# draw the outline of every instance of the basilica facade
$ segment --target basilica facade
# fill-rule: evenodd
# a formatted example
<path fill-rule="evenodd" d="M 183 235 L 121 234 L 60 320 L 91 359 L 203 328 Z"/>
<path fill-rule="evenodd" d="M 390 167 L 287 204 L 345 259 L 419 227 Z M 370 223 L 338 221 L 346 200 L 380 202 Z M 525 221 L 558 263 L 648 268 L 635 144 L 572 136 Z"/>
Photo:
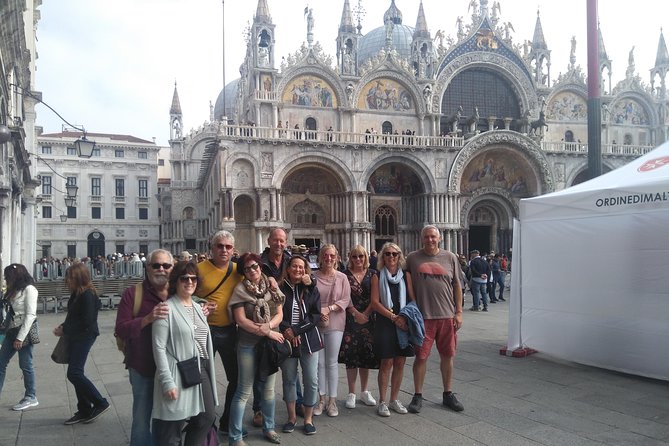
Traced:
<path fill-rule="evenodd" d="M 239 78 L 223 87 L 207 124 L 185 135 L 176 86 L 170 113 L 172 182 L 161 193 L 161 244 L 175 253 L 185 249 L 205 251 L 208 236 L 219 228 L 233 231 L 239 251 L 261 251 L 271 227 L 285 227 L 291 244 L 314 246 L 331 242 L 345 252 L 356 243 L 375 250 L 387 241 L 396 241 L 406 252 L 420 247 L 420 229 L 429 222 L 441 229 L 444 247 L 458 253 L 474 249 L 510 252 L 513 219 L 518 217 L 520 199 L 559 190 L 587 179 L 587 91 L 585 74 L 576 62 L 574 39 L 567 72 L 552 78 L 550 53 L 537 15 L 533 39 L 515 43 L 510 34 L 510 24 L 502 19 L 498 2 L 476 1 L 470 18 L 458 20 L 450 35 L 429 32 L 422 2 L 418 8 L 415 26 L 408 26 L 394 0 L 374 30 L 364 33 L 348 0 L 342 0 L 342 16 L 336 34 L 337 54 L 327 56 L 313 37 L 314 22 L 308 9 L 306 43 L 286 58 L 274 52 L 281 30 L 273 23 L 267 0 L 259 0 L 249 31 Z M 600 32 L 600 65 L 602 84 L 601 136 L 604 172 L 617 168 L 668 139 L 669 130 L 668 101 L 665 84 L 669 58 L 662 33 L 649 86 L 638 76 L 631 51 L 624 80 L 611 86 L 611 67 Z"/>

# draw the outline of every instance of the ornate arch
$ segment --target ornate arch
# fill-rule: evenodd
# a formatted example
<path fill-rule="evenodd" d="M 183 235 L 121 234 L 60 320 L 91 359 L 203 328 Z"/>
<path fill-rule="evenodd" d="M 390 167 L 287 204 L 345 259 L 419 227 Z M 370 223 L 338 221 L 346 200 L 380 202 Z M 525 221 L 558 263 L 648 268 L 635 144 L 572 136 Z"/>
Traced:
<path fill-rule="evenodd" d="M 251 165 L 253 176 L 251 180 L 252 182 L 251 187 L 255 187 L 255 185 L 260 184 L 260 167 L 257 159 L 246 153 L 236 152 L 225 161 L 225 185 L 230 186 L 234 185 L 235 175 L 236 173 L 233 168 L 235 162 L 244 161 Z"/>
<path fill-rule="evenodd" d="M 615 121 L 614 111 L 619 103 L 625 100 L 629 100 L 633 101 L 641 106 L 648 117 L 648 123 L 638 125 L 646 127 L 650 127 L 656 125 L 661 124 L 658 112 L 652 104 L 652 103 L 646 95 L 636 91 L 627 91 L 617 96 L 610 104 L 609 107 L 610 111 L 609 122 L 612 125 L 627 125 L 624 123 L 620 124 Z"/>
<path fill-rule="evenodd" d="M 501 208 L 510 219 L 506 222 L 508 228 L 512 228 L 512 222 L 513 218 L 519 216 L 519 208 L 517 200 L 505 189 L 494 187 L 478 188 L 473 194 L 461 203 L 460 214 L 460 221 L 463 226 L 468 227 L 468 221 L 467 217 L 475 206 L 485 201 L 491 201 Z"/>
<path fill-rule="evenodd" d="M 310 75 L 319 77 L 325 81 L 332 88 L 335 95 L 337 105 L 340 107 L 344 104 L 347 104 L 347 97 L 341 80 L 337 74 L 327 67 L 319 65 L 299 65 L 288 70 L 287 75 L 282 78 L 279 82 L 276 89 L 279 93 L 279 97 L 283 98 L 284 91 L 292 81 L 304 75 Z"/>
<path fill-rule="evenodd" d="M 357 104 L 365 86 L 369 83 L 376 79 L 383 78 L 394 80 L 402 85 L 405 89 L 411 93 L 415 106 L 415 113 L 419 116 L 424 116 L 426 113 L 426 108 L 422 93 L 414 79 L 410 78 L 401 68 L 389 66 L 384 62 L 378 69 L 370 71 L 360 78 L 351 95 L 351 108 Z"/>
<path fill-rule="evenodd" d="M 501 75 L 510 84 L 520 101 L 522 114 L 538 107 L 538 99 L 535 88 L 531 80 L 521 68 L 510 59 L 499 54 L 488 52 L 471 52 L 454 58 L 440 72 L 437 78 L 432 99 L 432 109 L 439 113 L 449 113 L 441 109 L 441 102 L 448 86 L 457 75 L 469 69 L 483 67 L 491 70 Z"/>
<path fill-rule="evenodd" d="M 547 193 L 555 190 L 555 183 L 552 171 L 539 145 L 530 138 L 524 135 L 511 131 L 497 131 L 495 132 L 486 132 L 472 138 L 458 154 L 454 162 L 449 178 L 449 184 L 448 189 L 450 193 L 459 193 L 459 187 L 461 183 L 464 170 L 467 165 L 474 157 L 480 153 L 481 149 L 503 144 L 506 146 L 511 145 L 518 149 L 526 155 L 540 175 L 542 188 L 541 193 Z"/>
<path fill-rule="evenodd" d="M 331 171 L 336 178 L 341 181 L 342 190 L 353 190 L 356 182 L 354 176 L 347 165 L 339 158 L 329 153 L 312 151 L 305 154 L 299 157 L 284 161 L 276 167 L 274 175 L 272 179 L 272 187 L 280 189 L 282 185 L 290 173 L 304 164 L 312 163 L 321 166 L 325 169 Z"/>
<path fill-rule="evenodd" d="M 405 152 L 400 156 L 393 153 L 386 153 L 375 158 L 373 162 L 367 166 L 360 177 L 358 185 L 358 190 L 363 191 L 367 189 L 367 185 L 372 175 L 378 168 L 387 163 L 396 162 L 400 163 L 412 169 L 421 181 L 424 187 L 425 193 L 433 193 L 437 188 L 437 184 L 432 172 L 422 160 L 414 155 Z"/>

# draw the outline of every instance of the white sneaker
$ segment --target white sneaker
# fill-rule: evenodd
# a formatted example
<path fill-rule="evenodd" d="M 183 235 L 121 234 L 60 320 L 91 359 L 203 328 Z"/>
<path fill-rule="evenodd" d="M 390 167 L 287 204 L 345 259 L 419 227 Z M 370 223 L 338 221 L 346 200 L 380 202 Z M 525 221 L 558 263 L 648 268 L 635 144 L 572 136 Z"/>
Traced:
<path fill-rule="evenodd" d="M 380 402 L 377 408 L 377 414 L 382 417 L 390 417 L 390 412 L 386 403 L 384 402 Z"/>
<path fill-rule="evenodd" d="M 31 407 L 39 406 L 38 405 L 39 403 L 35 397 L 25 397 L 21 400 L 15 405 L 11 408 L 15 411 L 22 411 Z"/>
<path fill-rule="evenodd" d="M 346 408 L 350 409 L 354 409 L 356 406 L 356 394 L 352 393 L 349 393 L 346 399 L 345 406 Z"/>
<path fill-rule="evenodd" d="M 361 400 L 365 405 L 370 406 L 374 406 L 378 403 L 376 401 L 370 392 L 366 390 L 362 392 L 361 396 Z"/>
<path fill-rule="evenodd" d="M 390 402 L 389 407 L 391 409 L 397 413 L 400 414 L 406 414 L 408 411 L 399 400 L 394 400 Z"/>
<path fill-rule="evenodd" d="M 320 400 L 313 410 L 313 414 L 314 416 L 318 416 L 322 415 L 325 404 L 324 400 Z"/>

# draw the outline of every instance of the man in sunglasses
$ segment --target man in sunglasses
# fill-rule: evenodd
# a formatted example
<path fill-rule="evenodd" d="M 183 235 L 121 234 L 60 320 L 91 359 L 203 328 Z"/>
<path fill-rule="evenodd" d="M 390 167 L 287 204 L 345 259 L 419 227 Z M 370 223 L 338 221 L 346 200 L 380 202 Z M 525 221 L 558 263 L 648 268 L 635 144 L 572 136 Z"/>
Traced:
<path fill-rule="evenodd" d="M 140 286 L 132 286 L 126 289 L 119 304 L 114 334 L 125 342 L 125 365 L 128 370 L 133 396 L 132 421 L 130 446 L 154 445 L 151 433 L 151 417 L 153 402 L 154 377 L 156 369 L 152 349 L 152 330 L 151 325 L 155 320 L 167 318 L 169 308 L 165 302 L 168 296 L 168 278 L 173 265 L 173 256 L 169 251 L 158 249 L 151 252 L 147 259 L 144 280 Z M 136 304 L 140 305 L 136 312 Z"/>
<path fill-rule="evenodd" d="M 221 358 L 228 382 L 223 414 L 220 419 L 219 429 L 226 435 L 228 430 L 231 402 L 237 388 L 238 376 L 238 368 L 236 347 L 237 343 L 237 328 L 228 310 L 228 303 L 235 287 L 243 278 L 242 274 L 237 274 L 237 265 L 232 259 L 234 248 L 234 237 L 229 231 L 221 230 L 211 236 L 209 246 L 211 253 L 210 259 L 197 264 L 199 275 L 201 279 L 195 292 L 195 296 L 208 301 L 209 314 L 208 318 L 214 350 Z"/>

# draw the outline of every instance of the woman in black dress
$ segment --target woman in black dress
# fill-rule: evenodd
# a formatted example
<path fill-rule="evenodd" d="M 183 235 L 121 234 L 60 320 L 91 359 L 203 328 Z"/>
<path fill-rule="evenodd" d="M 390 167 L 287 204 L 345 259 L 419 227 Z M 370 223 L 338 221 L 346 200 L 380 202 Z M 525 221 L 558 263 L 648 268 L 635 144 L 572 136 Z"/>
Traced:
<path fill-rule="evenodd" d="M 411 345 L 405 349 L 400 348 L 397 335 L 397 328 L 407 331 L 407 323 L 404 317 L 399 315 L 400 310 L 413 298 L 410 277 L 404 274 L 405 259 L 399 245 L 389 242 L 382 247 L 378 260 L 379 281 L 378 292 L 372 294 L 372 305 L 377 314 L 374 337 L 374 346 L 375 352 L 380 361 L 380 369 L 378 375 L 379 396 L 378 415 L 385 417 L 390 416 L 390 409 L 400 414 L 406 414 L 407 410 L 398 399 L 406 357 L 415 356 Z M 386 400 L 386 396 L 389 379 L 391 384 L 390 401 Z"/>

